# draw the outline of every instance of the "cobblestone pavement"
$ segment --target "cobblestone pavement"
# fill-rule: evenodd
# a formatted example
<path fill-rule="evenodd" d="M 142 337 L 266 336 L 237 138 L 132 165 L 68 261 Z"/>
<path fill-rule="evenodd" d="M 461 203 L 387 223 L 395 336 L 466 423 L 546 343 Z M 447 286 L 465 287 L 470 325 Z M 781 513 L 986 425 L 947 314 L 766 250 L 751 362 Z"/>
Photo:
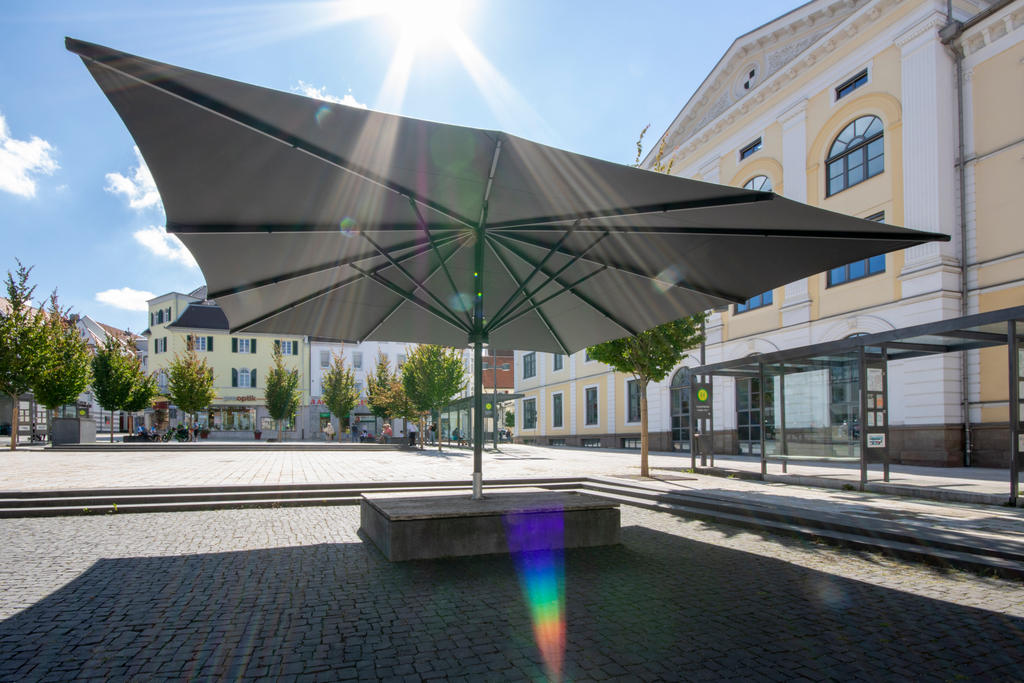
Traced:
<path fill-rule="evenodd" d="M 274 679 L 279 680 L 546 680 L 659 680 L 746 679 L 788 680 L 1019 680 L 1024 657 L 1024 584 L 905 563 L 872 555 L 624 507 L 622 545 L 566 551 L 564 558 L 564 651 L 557 630 L 531 622 L 531 613 L 543 619 L 552 612 L 526 598 L 539 576 L 517 573 L 517 562 L 502 556 L 389 564 L 359 537 L 356 507 L 323 507 L 0 520 L 0 680 Z"/>

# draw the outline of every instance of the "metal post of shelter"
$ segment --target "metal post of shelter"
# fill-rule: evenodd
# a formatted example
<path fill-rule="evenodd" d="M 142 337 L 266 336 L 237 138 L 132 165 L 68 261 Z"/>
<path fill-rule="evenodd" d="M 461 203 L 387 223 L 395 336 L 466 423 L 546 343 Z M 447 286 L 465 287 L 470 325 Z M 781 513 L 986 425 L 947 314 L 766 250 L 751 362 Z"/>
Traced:
<path fill-rule="evenodd" d="M 483 409 L 482 370 L 482 353 L 484 341 L 483 324 L 483 293 L 484 241 L 483 230 L 479 229 L 477 234 L 474 252 L 474 291 L 475 300 L 473 322 L 473 332 L 471 338 L 473 344 L 474 360 L 473 380 L 474 384 L 472 412 L 473 428 L 473 466 L 472 499 L 483 499 L 482 486 Z"/>
<path fill-rule="evenodd" d="M 781 442 L 781 453 L 783 456 L 783 472 L 786 472 L 788 449 L 786 429 L 786 411 L 785 407 L 786 403 L 785 376 L 785 363 L 780 363 L 779 403 Z"/>
<path fill-rule="evenodd" d="M 859 391 L 858 389 L 859 407 L 858 423 L 860 424 L 859 435 L 860 447 L 859 458 L 860 466 L 859 491 L 865 491 L 868 476 L 867 455 L 867 443 L 866 414 L 867 408 L 866 379 L 866 356 L 865 347 L 862 343 L 859 348 L 858 361 Z"/>
<path fill-rule="evenodd" d="M 1017 321 L 1012 319 L 1007 322 L 1007 339 L 1009 362 L 1009 402 L 1010 460 L 1010 494 L 1009 505 L 1017 506 L 1019 493 L 1021 419 L 1020 388 L 1021 375 L 1019 347 L 1017 335 Z"/>
<path fill-rule="evenodd" d="M 688 415 L 690 448 L 691 459 L 690 470 L 696 470 L 696 462 L 697 440 L 695 435 L 696 425 L 695 411 L 692 399 L 692 385 L 696 380 L 696 376 L 692 375 L 688 375 L 688 380 L 685 387 L 687 401 L 689 406 Z"/>
<path fill-rule="evenodd" d="M 767 472 L 767 459 L 765 439 L 765 421 L 764 417 L 766 413 L 765 398 L 765 382 L 764 363 L 759 361 L 758 366 L 759 390 L 759 403 L 760 409 L 759 413 L 760 461 L 760 469 L 763 477 Z"/>

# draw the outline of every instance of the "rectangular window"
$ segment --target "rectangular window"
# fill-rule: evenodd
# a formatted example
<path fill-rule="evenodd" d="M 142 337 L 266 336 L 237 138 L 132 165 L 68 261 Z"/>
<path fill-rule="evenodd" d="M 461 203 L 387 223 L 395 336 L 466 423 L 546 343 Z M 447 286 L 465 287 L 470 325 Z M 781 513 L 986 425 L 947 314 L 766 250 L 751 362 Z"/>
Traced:
<path fill-rule="evenodd" d="M 868 74 L 867 69 L 865 69 L 842 84 L 835 88 L 836 100 L 837 100 L 851 93 L 855 90 L 868 82 Z"/>
<path fill-rule="evenodd" d="M 598 423 L 598 391 L 597 387 L 590 387 L 585 389 L 585 425 L 590 426 L 596 426 Z"/>
<path fill-rule="evenodd" d="M 511 369 L 511 364 L 509 363 L 503 363 L 501 366 L 501 370 L 507 371 Z"/>
<path fill-rule="evenodd" d="M 354 369 L 362 369 L 362 363 L 363 357 L 362 352 L 353 352 L 352 357 L 352 363 Z"/>
<path fill-rule="evenodd" d="M 523 429 L 536 429 L 537 417 L 536 402 L 535 398 L 523 399 Z"/>
<path fill-rule="evenodd" d="M 563 438 L 554 438 L 549 440 L 549 446 L 564 447 L 566 444 L 566 440 Z"/>
<path fill-rule="evenodd" d="M 640 387 L 637 380 L 627 380 L 627 422 L 639 422 L 641 418 L 640 393 Z"/>
<path fill-rule="evenodd" d="M 233 351 L 240 353 L 254 353 L 253 347 L 255 345 L 251 342 L 255 340 L 245 339 L 233 339 L 232 342 Z"/>
<path fill-rule="evenodd" d="M 298 342 L 290 340 L 275 340 L 275 346 L 280 349 L 281 355 L 298 355 Z"/>
<path fill-rule="evenodd" d="M 403 354 L 397 354 L 396 361 L 397 367 L 400 368 L 405 364 L 406 360 L 406 356 Z"/>
<path fill-rule="evenodd" d="M 555 428 L 563 428 L 563 393 L 555 393 L 552 397 L 552 426 Z"/>
<path fill-rule="evenodd" d="M 585 438 L 581 440 L 581 446 L 588 448 L 601 448 L 601 442 L 600 438 Z"/>
<path fill-rule="evenodd" d="M 553 371 L 563 370 L 564 360 L 564 356 L 561 354 L 553 354 Z"/>
<path fill-rule="evenodd" d="M 762 138 L 759 137 L 754 141 L 740 150 L 740 160 L 744 160 L 762 148 Z"/>
<path fill-rule="evenodd" d="M 740 313 L 759 308 L 771 305 L 773 301 L 773 291 L 770 290 L 747 300 L 747 302 L 735 305 L 735 313 Z"/>
<path fill-rule="evenodd" d="M 885 271 L 885 254 L 860 260 L 832 269 L 828 272 L 828 287 L 840 285 L 848 282 L 865 278 Z M 878 222 L 884 222 L 884 212 L 879 212 L 864 219 Z"/>
<path fill-rule="evenodd" d="M 586 348 L 584 354 L 584 362 L 591 362 L 592 360 L 589 350 L 589 348 Z"/>
<path fill-rule="evenodd" d="M 156 323 L 157 324 L 162 324 L 164 321 L 164 314 L 163 309 L 162 309 L 157 312 L 155 317 Z"/>
<path fill-rule="evenodd" d="M 536 374 L 536 352 L 531 352 L 523 355 L 523 378 L 533 378 Z"/>
<path fill-rule="evenodd" d="M 207 346 L 208 338 L 203 336 L 199 336 L 195 337 L 190 337 L 195 351 L 206 351 L 208 350 Z"/>
<path fill-rule="evenodd" d="M 326 368 L 330 367 L 331 361 L 330 352 L 326 350 L 320 350 L 320 365 L 322 368 Z"/>
<path fill-rule="evenodd" d="M 641 447 L 641 439 L 637 438 L 623 438 L 621 441 L 623 449 L 634 449 L 639 450 Z"/>

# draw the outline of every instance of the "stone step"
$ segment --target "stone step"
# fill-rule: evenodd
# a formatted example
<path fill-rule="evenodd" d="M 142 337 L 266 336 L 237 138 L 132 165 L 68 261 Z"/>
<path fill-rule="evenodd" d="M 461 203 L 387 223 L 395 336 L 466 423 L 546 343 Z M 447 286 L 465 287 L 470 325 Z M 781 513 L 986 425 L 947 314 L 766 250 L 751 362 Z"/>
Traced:
<path fill-rule="evenodd" d="M 78 452 L 161 451 L 244 451 L 253 452 L 268 451 L 336 451 L 342 453 L 348 451 L 384 451 L 413 450 L 399 444 L 303 442 L 299 441 L 266 442 L 262 441 L 213 442 L 178 442 L 173 440 L 166 442 L 128 442 L 73 444 L 55 445 L 47 446 L 44 450 L 56 452 Z"/>

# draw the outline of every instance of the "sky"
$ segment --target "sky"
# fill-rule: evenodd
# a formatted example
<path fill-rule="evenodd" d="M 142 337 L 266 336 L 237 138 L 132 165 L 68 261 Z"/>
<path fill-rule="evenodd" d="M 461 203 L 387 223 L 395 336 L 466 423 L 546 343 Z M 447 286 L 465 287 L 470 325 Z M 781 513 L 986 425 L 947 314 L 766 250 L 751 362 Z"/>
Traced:
<path fill-rule="evenodd" d="M 17 260 L 30 267 L 38 301 L 56 288 L 62 304 L 104 323 L 138 332 L 147 327 L 146 299 L 172 291 L 188 292 L 205 282 L 189 251 L 165 231 L 160 195 L 126 128 L 78 57 L 64 50 L 65 35 L 171 64 L 266 87 L 423 119 L 501 131 L 624 165 L 634 162 L 638 134 L 649 123 L 648 144 L 657 139 L 737 37 L 799 6 L 802 0 L 631 0 L 337 0 L 330 2 L 229 2 L 177 0 L 171 4 L 130 0 L 56 1 L 3 2 L 0 13 L 0 276 L 17 268 Z"/>

